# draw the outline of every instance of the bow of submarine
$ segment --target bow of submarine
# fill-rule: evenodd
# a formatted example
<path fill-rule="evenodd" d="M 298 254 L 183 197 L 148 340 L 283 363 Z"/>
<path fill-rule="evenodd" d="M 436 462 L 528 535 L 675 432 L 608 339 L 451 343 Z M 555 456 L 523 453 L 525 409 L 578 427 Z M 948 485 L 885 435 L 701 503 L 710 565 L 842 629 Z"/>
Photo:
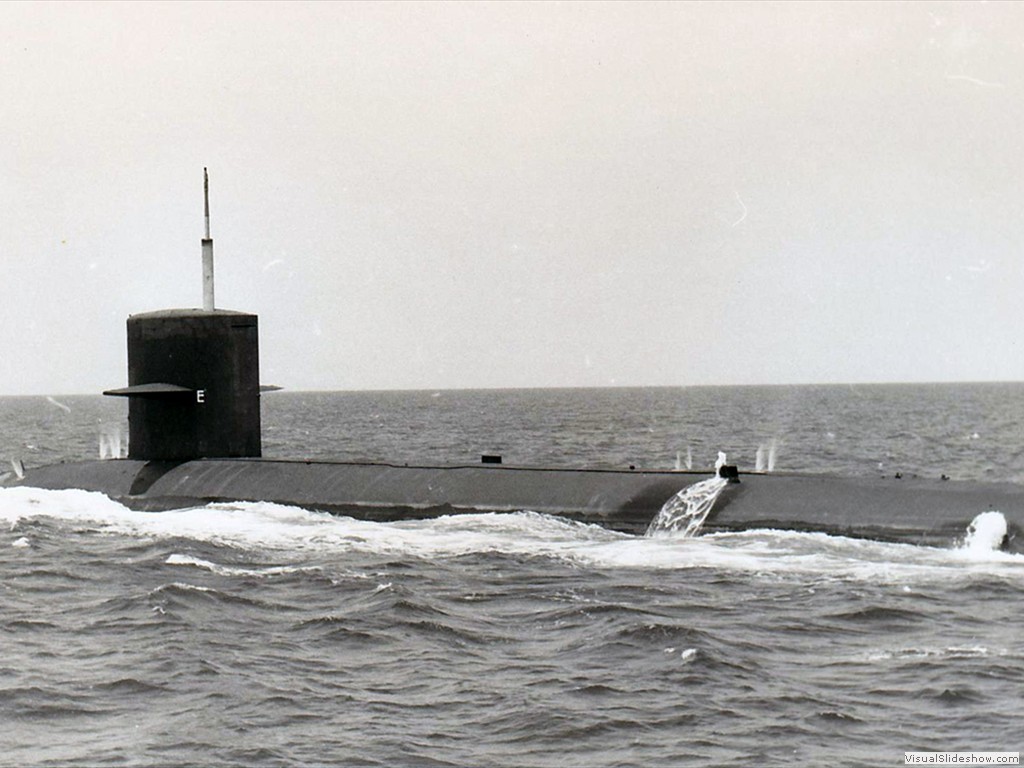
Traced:
<path fill-rule="evenodd" d="M 1009 482 L 997 483 L 923 478 L 867 477 L 847 477 L 806 474 L 743 474 L 741 482 L 727 485 L 704 524 L 704 532 L 727 532 L 760 529 L 804 531 L 930 546 L 949 546 L 963 539 L 971 522 L 981 513 L 995 511 L 1002 513 L 1007 523 L 1006 550 L 1024 552 L 1024 486 Z"/>

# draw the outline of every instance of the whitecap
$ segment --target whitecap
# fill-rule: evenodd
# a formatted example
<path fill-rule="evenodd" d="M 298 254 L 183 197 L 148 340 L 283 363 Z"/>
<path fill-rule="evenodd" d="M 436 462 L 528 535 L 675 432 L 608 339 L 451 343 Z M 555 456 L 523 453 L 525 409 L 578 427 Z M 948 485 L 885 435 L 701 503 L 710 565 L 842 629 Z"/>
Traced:
<path fill-rule="evenodd" d="M 985 646 L 955 646 L 943 647 L 928 646 L 924 647 L 906 647 L 880 650 L 869 652 L 864 659 L 871 662 L 884 661 L 917 660 L 952 659 L 972 659 L 1006 655 L 1006 649 L 999 649 L 994 651 Z"/>
<path fill-rule="evenodd" d="M 223 565 L 189 555 L 170 554 L 165 562 L 170 565 L 191 566 L 207 570 L 222 576 L 234 576 L 261 577 L 302 572 L 318 571 L 323 570 L 318 566 L 270 566 L 262 568 L 251 568 Z"/>

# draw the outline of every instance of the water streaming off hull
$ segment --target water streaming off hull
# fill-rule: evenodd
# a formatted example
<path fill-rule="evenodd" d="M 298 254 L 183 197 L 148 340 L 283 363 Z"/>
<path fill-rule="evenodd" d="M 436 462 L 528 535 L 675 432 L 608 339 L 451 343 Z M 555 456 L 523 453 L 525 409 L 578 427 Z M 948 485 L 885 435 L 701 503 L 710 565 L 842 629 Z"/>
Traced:
<path fill-rule="evenodd" d="M 728 483 L 724 478 L 713 477 L 684 488 L 665 504 L 649 526 L 646 535 L 651 536 L 670 533 L 678 533 L 685 538 L 694 536 L 698 533 L 719 495 Z"/>

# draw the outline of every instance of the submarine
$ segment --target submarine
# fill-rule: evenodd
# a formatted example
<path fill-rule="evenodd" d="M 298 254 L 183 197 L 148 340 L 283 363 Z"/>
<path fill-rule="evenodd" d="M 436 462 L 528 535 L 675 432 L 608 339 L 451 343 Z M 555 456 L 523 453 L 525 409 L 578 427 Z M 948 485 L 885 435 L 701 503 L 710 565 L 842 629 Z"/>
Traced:
<path fill-rule="evenodd" d="M 951 546 L 963 537 L 976 516 L 996 510 L 1008 524 L 1002 547 L 1014 551 L 1023 551 L 1024 486 L 1015 483 L 961 482 L 945 478 L 849 477 L 814 474 L 745 472 L 727 464 L 705 472 L 664 470 L 525 467 L 503 464 L 499 456 L 483 455 L 479 464 L 441 465 L 262 458 L 260 415 L 261 388 L 259 381 L 258 316 L 215 307 L 213 241 L 210 232 L 209 177 L 204 168 L 204 236 L 201 240 L 203 308 L 169 309 L 132 315 L 127 318 L 128 386 L 104 391 L 104 395 L 128 399 L 129 451 L 127 458 L 72 462 L 21 469 L 0 479 L 0 486 L 97 491 L 131 508 L 155 512 L 232 501 L 269 502 L 383 522 L 465 513 L 532 511 L 643 536 L 664 507 L 718 475 L 700 532 L 724 532 L 757 529 L 795 530 L 934 546 Z"/>

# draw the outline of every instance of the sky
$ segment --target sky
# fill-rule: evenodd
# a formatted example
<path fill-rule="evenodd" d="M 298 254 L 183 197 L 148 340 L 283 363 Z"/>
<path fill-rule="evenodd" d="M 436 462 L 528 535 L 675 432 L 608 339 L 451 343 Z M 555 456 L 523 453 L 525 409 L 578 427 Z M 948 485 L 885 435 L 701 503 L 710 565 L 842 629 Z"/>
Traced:
<path fill-rule="evenodd" d="M 621 3 L 272 3 L 0 3 L 0 319 L 0 395 L 93 393 L 126 384 L 125 319 L 138 311 L 201 306 L 202 173 L 209 167 L 218 307 L 259 314 L 262 382 L 300 390 L 1024 380 L 1024 3 L 650 3 Z"/>

